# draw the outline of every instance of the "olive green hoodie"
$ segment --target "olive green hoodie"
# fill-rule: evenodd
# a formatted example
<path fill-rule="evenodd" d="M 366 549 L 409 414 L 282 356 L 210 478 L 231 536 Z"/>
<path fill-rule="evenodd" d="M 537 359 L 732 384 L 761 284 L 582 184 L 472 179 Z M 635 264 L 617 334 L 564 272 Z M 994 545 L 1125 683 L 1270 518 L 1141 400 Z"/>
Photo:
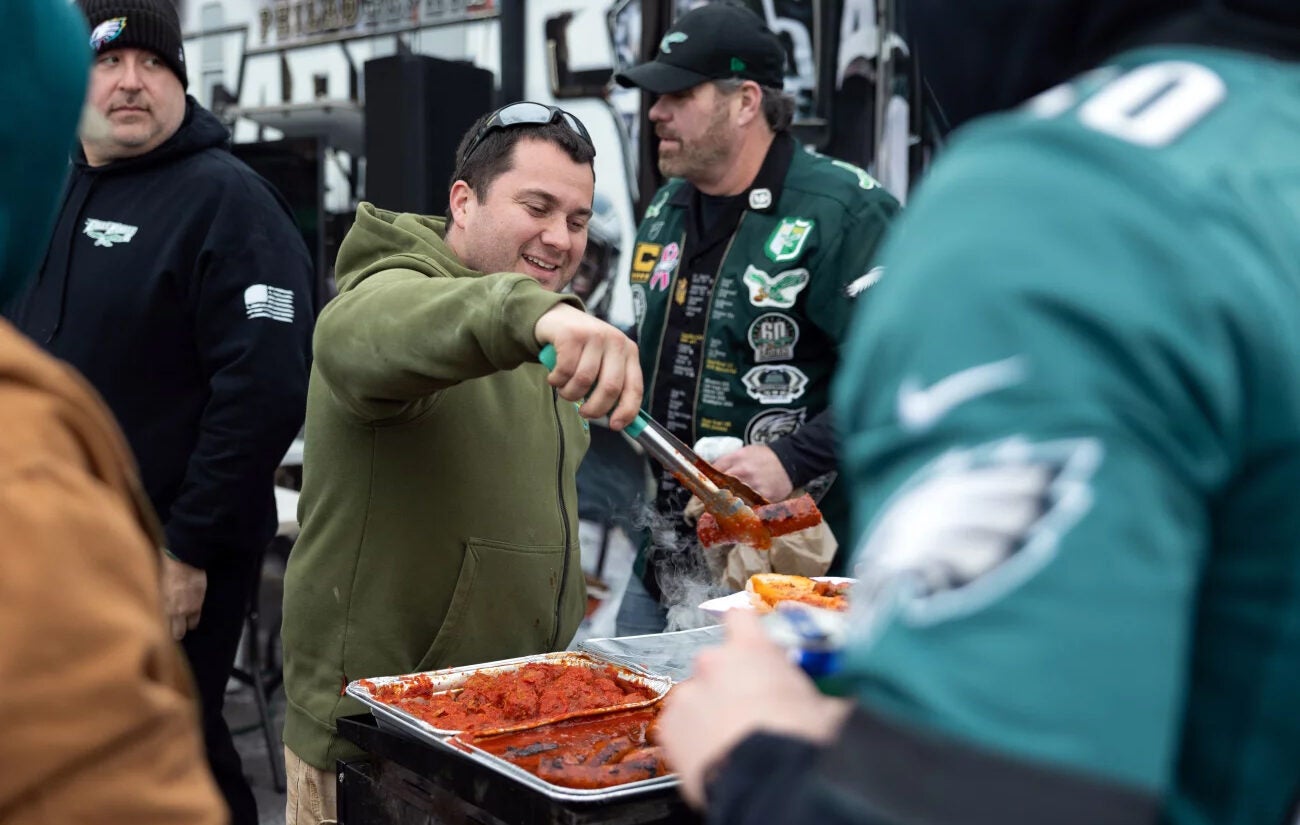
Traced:
<path fill-rule="evenodd" d="M 337 257 L 340 294 L 323 309 L 314 337 L 315 358 L 308 399 L 300 536 L 292 552 L 285 580 L 283 638 L 288 705 L 284 740 L 303 760 L 323 770 L 358 751 L 335 735 L 335 719 L 364 709 L 339 693 L 350 680 L 468 664 L 564 648 L 582 619 L 585 595 L 579 557 L 575 473 L 589 443 L 584 420 L 547 383 L 532 330 L 539 317 L 560 301 L 582 307 L 576 298 L 551 293 L 521 273 L 482 274 L 464 268 L 443 241 L 444 220 L 383 211 L 363 203 Z"/>

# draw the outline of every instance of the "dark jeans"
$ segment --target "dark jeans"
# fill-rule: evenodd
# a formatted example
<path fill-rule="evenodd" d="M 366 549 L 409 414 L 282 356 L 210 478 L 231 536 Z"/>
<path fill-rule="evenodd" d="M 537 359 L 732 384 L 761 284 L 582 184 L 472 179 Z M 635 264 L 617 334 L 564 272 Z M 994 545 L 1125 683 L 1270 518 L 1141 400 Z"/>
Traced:
<path fill-rule="evenodd" d="M 258 821 L 255 798 L 242 769 L 242 763 L 223 715 L 226 687 L 233 665 L 255 576 L 260 572 L 261 554 L 242 554 L 238 561 L 215 565 L 208 570 L 208 581 L 199 626 L 187 633 L 182 643 L 194 677 L 201 707 L 206 753 L 211 771 L 231 813 L 231 825 L 257 825 Z"/>

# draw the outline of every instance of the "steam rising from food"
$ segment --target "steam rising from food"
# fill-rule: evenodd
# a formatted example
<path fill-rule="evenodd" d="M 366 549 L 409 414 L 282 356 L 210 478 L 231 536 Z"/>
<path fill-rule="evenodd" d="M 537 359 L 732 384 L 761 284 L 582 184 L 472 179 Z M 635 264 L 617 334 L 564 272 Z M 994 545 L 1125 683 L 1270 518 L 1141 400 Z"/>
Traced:
<path fill-rule="evenodd" d="M 644 506 L 636 522 L 638 527 L 647 530 L 649 537 L 648 557 L 662 594 L 661 601 L 667 609 L 667 632 L 692 629 L 716 624 L 715 620 L 697 607 L 702 603 L 730 591 L 717 581 L 723 561 L 719 554 L 702 547 L 680 515 L 670 516 L 659 513 L 650 506 Z"/>

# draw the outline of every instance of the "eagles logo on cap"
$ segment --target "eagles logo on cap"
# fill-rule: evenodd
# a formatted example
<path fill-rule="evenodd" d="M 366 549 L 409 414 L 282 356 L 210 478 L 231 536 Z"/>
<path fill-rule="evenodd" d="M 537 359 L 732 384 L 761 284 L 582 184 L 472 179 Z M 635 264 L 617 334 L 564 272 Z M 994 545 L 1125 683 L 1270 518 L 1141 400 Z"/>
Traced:
<path fill-rule="evenodd" d="M 664 53 L 671 53 L 673 44 L 685 42 L 690 38 L 687 34 L 680 32 L 669 32 L 661 40 L 659 50 Z"/>
<path fill-rule="evenodd" d="M 91 34 L 89 42 L 92 49 L 98 53 L 104 44 L 116 39 L 125 29 L 127 24 L 127 18 L 123 16 L 105 20 L 96 26 Z"/>
<path fill-rule="evenodd" d="M 177 5 L 178 0 L 76 0 L 92 33 L 89 43 L 94 52 L 99 55 L 118 49 L 141 49 L 154 53 L 174 73 L 184 87 L 188 85 L 183 48 L 183 42 Z"/>
<path fill-rule="evenodd" d="M 658 50 L 652 59 L 617 74 L 614 79 L 624 87 L 638 87 L 655 94 L 677 93 L 711 80 L 736 79 L 753 81 L 764 87 L 781 89 L 784 84 L 786 61 L 785 47 L 763 18 L 744 5 L 726 0 L 714 0 L 685 13 L 671 25 L 660 41 Z"/>

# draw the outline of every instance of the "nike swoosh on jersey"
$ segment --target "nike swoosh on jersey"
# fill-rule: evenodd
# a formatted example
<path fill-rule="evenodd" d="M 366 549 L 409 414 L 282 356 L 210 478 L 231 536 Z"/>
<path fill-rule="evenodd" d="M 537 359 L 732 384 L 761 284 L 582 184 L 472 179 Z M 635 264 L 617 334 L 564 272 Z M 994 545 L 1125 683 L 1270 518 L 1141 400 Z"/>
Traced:
<path fill-rule="evenodd" d="M 899 387 L 897 402 L 897 414 L 903 428 L 916 432 L 928 429 L 955 408 L 973 399 L 1021 382 L 1027 374 L 1026 358 L 1017 356 L 964 369 L 943 378 L 928 387 L 923 387 L 916 378 L 906 378 Z"/>

